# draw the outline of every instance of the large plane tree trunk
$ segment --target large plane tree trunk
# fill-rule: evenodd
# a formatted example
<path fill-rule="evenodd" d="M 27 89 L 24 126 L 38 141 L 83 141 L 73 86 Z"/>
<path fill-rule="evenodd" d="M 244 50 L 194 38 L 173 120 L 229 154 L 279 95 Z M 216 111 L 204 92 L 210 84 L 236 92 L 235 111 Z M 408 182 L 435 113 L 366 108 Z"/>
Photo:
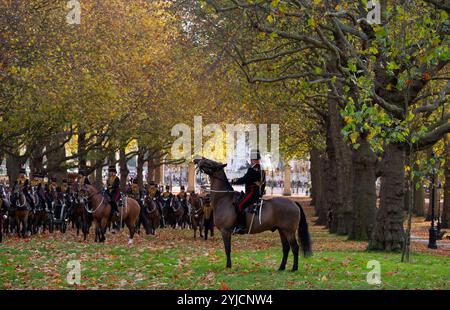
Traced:
<path fill-rule="evenodd" d="M 369 249 L 373 250 L 398 251 L 402 249 L 404 245 L 403 212 L 404 204 L 405 184 L 404 168 L 405 160 L 405 148 L 401 145 L 391 144 L 386 147 L 383 162 L 383 174 L 381 179 L 380 200 L 380 207 L 377 213 L 375 227 L 369 243 Z"/>
<path fill-rule="evenodd" d="M 376 167 L 377 157 L 371 149 L 370 144 L 364 138 L 360 142 L 360 146 L 357 150 L 353 151 L 353 202 L 352 225 L 349 234 L 349 240 L 368 240 L 370 237 L 375 223 L 376 205 Z"/>

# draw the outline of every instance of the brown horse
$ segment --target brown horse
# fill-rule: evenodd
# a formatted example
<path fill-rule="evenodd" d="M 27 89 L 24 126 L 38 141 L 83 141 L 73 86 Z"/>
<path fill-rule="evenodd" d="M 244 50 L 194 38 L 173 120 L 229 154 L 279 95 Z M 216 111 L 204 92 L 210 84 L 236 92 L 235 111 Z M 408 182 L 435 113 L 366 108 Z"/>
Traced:
<path fill-rule="evenodd" d="M 93 218 L 92 214 L 89 211 L 88 203 L 86 199 L 81 197 L 80 195 L 75 195 L 73 204 L 74 204 L 72 220 L 75 224 L 76 228 L 76 234 L 78 237 L 80 229 L 82 230 L 83 236 L 85 242 L 89 233 L 89 230 L 92 224 Z"/>
<path fill-rule="evenodd" d="M 246 222 L 249 234 L 254 234 L 269 230 L 272 231 L 278 230 L 282 244 L 283 256 L 279 270 L 285 270 L 289 249 L 293 251 L 294 261 L 292 271 L 298 270 L 298 258 L 299 246 L 296 237 L 296 231 L 301 242 L 301 248 L 304 256 L 306 257 L 312 254 L 311 240 L 305 215 L 303 209 L 300 204 L 283 197 L 277 197 L 265 201 L 259 211 L 261 213 L 257 217 L 252 214 L 246 214 Z M 236 222 L 237 214 L 233 203 L 240 193 L 234 191 L 228 180 L 224 171 L 226 164 L 222 164 L 205 158 L 193 160 L 199 170 L 206 174 L 210 177 L 211 190 L 211 203 L 214 209 L 214 222 L 216 226 L 221 232 L 224 244 L 227 260 L 226 267 L 231 269 L 231 236 Z"/>
<path fill-rule="evenodd" d="M 203 201 L 201 197 L 200 198 L 198 194 L 195 193 L 191 193 L 189 198 L 189 202 L 191 206 L 191 215 L 190 213 L 192 227 L 194 231 L 194 238 L 196 238 L 197 226 L 198 228 L 200 233 L 200 237 L 203 237 L 204 216 L 203 209 Z"/>
<path fill-rule="evenodd" d="M 94 186 L 88 185 L 84 185 L 82 192 L 88 194 L 87 199 L 89 208 L 88 212 L 92 214 L 95 227 L 95 242 L 104 242 L 106 239 L 105 235 L 107 226 L 108 227 L 110 223 L 109 217 L 111 210 L 111 206 L 107 197 L 97 190 Z M 112 217 L 112 221 L 125 223 L 129 230 L 129 244 L 133 243 L 133 239 L 135 232 L 137 222 L 140 212 L 140 207 L 137 201 L 126 196 L 123 206 L 119 206 L 119 216 Z"/>
<path fill-rule="evenodd" d="M 141 212 L 141 219 L 147 234 L 150 234 L 155 235 L 156 230 L 160 225 L 161 215 L 157 204 L 158 202 L 153 198 L 147 195 L 144 199 L 144 206 Z"/>
<path fill-rule="evenodd" d="M 30 206 L 26 198 L 21 189 L 19 191 L 13 194 L 14 203 L 11 209 L 15 210 L 14 215 L 15 219 L 15 223 L 18 235 L 26 238 L 27 233 L 28 229 L 28 225 L 30 210 Z"/>

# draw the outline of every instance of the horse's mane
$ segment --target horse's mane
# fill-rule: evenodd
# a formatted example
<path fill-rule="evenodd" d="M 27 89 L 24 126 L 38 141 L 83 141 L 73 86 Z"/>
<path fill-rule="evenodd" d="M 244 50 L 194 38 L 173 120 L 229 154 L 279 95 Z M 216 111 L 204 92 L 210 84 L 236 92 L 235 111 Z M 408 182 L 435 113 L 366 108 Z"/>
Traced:
<path fill-rule="evenodd" d="M 222 172 L 225 178 L 223 179 L 219 179 L 225 182 L 226 184 L 227 190 L 231 190 L 234 191 L 233 187 L 231 185 L 228 180 L 228 179 L 224 170 L 224 169 L 223 167 L 220 171 Z"/>

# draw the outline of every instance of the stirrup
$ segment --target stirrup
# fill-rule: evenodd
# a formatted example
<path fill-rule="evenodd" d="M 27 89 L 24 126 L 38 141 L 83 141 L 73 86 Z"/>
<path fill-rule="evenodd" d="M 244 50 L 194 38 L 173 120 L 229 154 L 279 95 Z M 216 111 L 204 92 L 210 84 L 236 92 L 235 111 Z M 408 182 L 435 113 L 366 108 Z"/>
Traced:
<path fill-rule="evenodd" d="M 242 235 L 247 233 L 246 228 L 247 227 L 237 226 L 235 227 L 234 228 L 232 234 L 240 234 Z"/>

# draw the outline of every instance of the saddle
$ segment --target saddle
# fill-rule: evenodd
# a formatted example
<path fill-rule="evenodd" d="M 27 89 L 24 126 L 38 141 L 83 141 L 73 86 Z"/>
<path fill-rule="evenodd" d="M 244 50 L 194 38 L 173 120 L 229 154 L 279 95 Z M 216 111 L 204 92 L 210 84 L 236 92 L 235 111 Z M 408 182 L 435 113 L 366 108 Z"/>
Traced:
<path fill-rule="evenodd" d="M 264 199 L 260 198 L 260 199 L 248 207 L 243 210 L 247 213 L 252 214 L 259 215 L 260 209 L 261 209 L 260 206 L 264 203 Z"/>
<path fill-rule="evenodd" d="M 259 213 L 260 208 L 259 207 L 263 204 L 265 200 L 261 197 L 258 200 L 251 205 L 246 207 L 244 210 L 245 213 L 255 214 L 258 215 Z M 245 193 L 241 191 L 239 196 L 234 202 L 235 207 L 237 208 L 238 205 L 246 195 Z"/>

